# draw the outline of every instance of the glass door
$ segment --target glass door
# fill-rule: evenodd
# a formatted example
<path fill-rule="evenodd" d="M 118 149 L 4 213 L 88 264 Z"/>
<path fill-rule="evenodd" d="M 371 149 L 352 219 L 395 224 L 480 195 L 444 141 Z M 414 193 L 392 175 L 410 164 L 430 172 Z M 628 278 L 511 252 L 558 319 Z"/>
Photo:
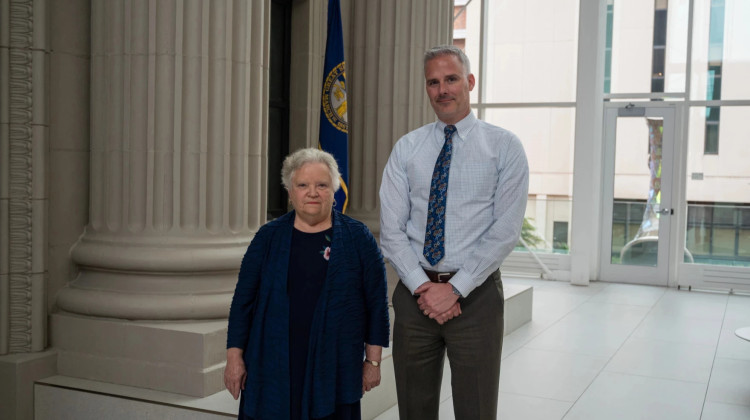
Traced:
<path fill-rule="evenodd" d="M 602 245 L 600 271 L 600 280 L 607 281 L 667 286 L 668 282 L 670 254 L 670 231 L 675 212 L 672 193 L 672 171 L 674 162 L 675 106 L 650 102 L 638 105 L 622 103 L 607 104 L 605 108 L 604 135 Z"/>

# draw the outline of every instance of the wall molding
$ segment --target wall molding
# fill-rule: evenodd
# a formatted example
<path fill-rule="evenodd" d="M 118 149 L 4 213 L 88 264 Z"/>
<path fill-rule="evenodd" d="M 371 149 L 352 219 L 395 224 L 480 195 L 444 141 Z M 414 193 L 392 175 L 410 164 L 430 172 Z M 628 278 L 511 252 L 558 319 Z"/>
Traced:
<path fill-rule="evenodd" d="M 7 8 L 8 15 L 3 17 L 2 25 L 7 27 L 7 59 L 2 66 L 2 71 L 8 75 L 1 90 L 4 104 L 2 117 L 4 141 L 8 167 L 2 178 L 2 189 L 8 193 L 0 197 L 7 202 L 7 210 L 3 215 L 7 238 L 2 238 L 8 254 L 2 254 L 5 261 L 0 262 L 5 279 L 0 287 L 0 325 L 0 354 L 39 351 L 44 350 L 46 333 L 44 288 L 46 240 L 44 221 L 46 217 L 44 182 L 46 170 L 44 149 L 47 143 L 44 116 L 46 95 L 45 87 L 46 73 L 44 45 L 37 45 L 44 33 L 44 1 L 9 1 Z"/>

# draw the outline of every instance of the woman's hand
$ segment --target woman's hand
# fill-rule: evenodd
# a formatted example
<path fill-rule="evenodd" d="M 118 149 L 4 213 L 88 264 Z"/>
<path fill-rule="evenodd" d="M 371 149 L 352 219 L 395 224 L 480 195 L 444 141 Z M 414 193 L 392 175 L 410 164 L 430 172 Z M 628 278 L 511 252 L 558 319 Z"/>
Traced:
<path fill-rule="evenodd" d="M 363 377 L 362 394 L 371 390 L 380 384 L 381 376 L 380 367 L 376 367 L 371 364 L 367 362 L 363 362 Z"/>
<path fill-rule="evenodd" d="M 243 355 L 243 350 L 238 348 L 229 348 L 227 351 L 227 361 L 224 372 L 224 385 L 236 401 L 240 395 L 240 391 L 245 389 L 246 374 L 246 370 L 242 355 Z"/>
<path fill-rule="evenodd" d="M 380 384 L 381 378 L 380 366 L 375 366 L 371 363 L 363 360 L 363 371 L 362 394 L 371 390 Z M 365 343 L 365 354 L 366 360 L 376 361 L 378 364 L 381 363 L 382 355 L 382 347 Z"/>

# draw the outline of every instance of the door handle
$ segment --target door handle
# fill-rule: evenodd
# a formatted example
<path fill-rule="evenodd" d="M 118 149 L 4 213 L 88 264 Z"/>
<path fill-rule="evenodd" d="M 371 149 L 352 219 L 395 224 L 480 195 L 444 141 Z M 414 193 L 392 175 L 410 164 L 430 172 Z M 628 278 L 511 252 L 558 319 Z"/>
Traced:
<path fill-rule="evenodd" d="M 658 214 L 663 215 L 671 215 L 675 212 L 674 211 L 673 209 L 664 208 L 657 211 Z"/>

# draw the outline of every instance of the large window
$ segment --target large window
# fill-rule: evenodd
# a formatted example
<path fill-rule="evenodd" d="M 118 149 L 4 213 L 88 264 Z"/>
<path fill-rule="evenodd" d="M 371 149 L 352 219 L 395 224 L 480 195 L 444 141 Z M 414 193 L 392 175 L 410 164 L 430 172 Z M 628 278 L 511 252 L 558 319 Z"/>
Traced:
<path fill-rule="evenodd" d="M 741 0 L 608 0 L 605 60 L 605 100 L 667 100 L 686 103 L 682 139 L 678 139 L 678 147 L 687 147 L 686 177 L 683 206 L 687 213 L 685 248 L 695 263 L 733 265 L 747 265 L 747 239 L 750 235 L 743 217 L 750 203 L 750 136 L 750 85 L 746 79 L 750 71 L 750 27 L 746 24 L 750 19 L 750 2 Z M 625 235 L 632 220 L 624 218 L 635 204 L 622 202 L 620 230 Z M 616 196 L 615 201 L 630 198 L 626 196 Z"/>
<path fill-rule="evenodd" d="M 686 229 L 686 248 L 694 255 L 696 263 L 721 265 L 750 266 L 750 228 L 747 217 L 750 206 L 750 115 L 750 85 L 747 81 L 750 66 L 750 2 L 743 0 L 694 0 L 693 11 L 689 113 L 687 131 L 686 196 L 688 215 Z"/>
<path fill-rule="evenodd" d="M 714 99 L 729 100 L 750 100 L 750 83 L 746 80 L 750 70 L 750 27 L 747 23 L 750 18 L 750 2 L 746 0 L 694 0 L 694 19 L 692 27 L 693 43 L 691 65 L 691 91 L 690 98 L 697 101 Z"/>
<path fill-rule="evenodd" d="M 750 70 L 750 5 L 749 0 L 601 0 L 605 29 L 602 33 L 603 81 L 599 81 L 605 101 L 668 101 L 679 108 L 675 155 L 684 160 L 678 164 L 687 180 L 679 184 L 682 209 L 687 212 L 685 255 L 695 254 L 694 263 L 745 265 L 750 239 L 747 217 L 750 200 L 750 84 L 747 80 Z M 525 146 L 530 166 L 530 192 L 526 220 L 540 240 L 535 248 L 552 252 L 565 248 L 570 237 L 562 234 L 564 228 L 573 235 L 585 228 L 570 225 L 575 134 L 579 0 L 455 0 L 455 41 L 470 57 L 477 84 L 471 98 L 477 117 L 515 132 Z M 616 197 L 620 233 L 612 241 L 624 241 L 639 222 L 640 204 L 628 196 Z M 643 166 L 643 156 L 638 155 L 632 164 Z"/>
<path fill-rule="evenodd" d="M 686 247 L 695 257 L 695 263 L 750 266 L 750 260 L 750 215 L 750 146 L 750 122 L 750 106 L 718 106 L 714 108 L 721 111 L 721 130 L 715 133 L 715 142 L 722 145 L 716 154 L 705 153 L 706 138 L 711 135 L 704 127 L 708 127 L 709 115 L 708 107 L 696 106 L 690 108 L 689 125 L 686 194 L 688 214 L 686 230 Z"/>
<path fill-rule="evenodd" d="M 677 93 L 676 97 L 684 97 L 686 77 L 687 42 L 688 34 L 687 20 L 689 9 L 689 0 L 608 0 L 606 28 L 605 73 L 604 93 L 620 95 L 654 93 Z"/>
<path fill-rule="evenodd" d="M 477 83 L 472 95 L 474 111 L 480 119 L 513 131 L 523 142 L 530 165 L 530 190 L 526 216 L 527 226 L 538 239 L 533 248 L 550 252 L 568 252 L 571 213 L 577 53 L 578 45 L 578 0 L 459 0 L 454 3 L 454 44 L 464 49 L 469 57 Z"/>

